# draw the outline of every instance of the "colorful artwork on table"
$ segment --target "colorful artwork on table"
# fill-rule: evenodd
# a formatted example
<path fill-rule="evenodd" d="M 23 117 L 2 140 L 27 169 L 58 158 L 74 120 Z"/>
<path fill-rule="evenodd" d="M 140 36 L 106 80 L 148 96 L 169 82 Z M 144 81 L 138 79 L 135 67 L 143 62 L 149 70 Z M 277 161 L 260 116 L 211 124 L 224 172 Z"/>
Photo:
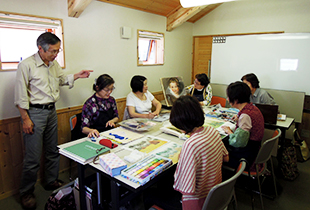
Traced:
<path fill-rule="evenodd" d="M 173 163 L 177 163 L 179 158 L 179 154 L 180 154 L 182 147 L 182 145 L 174 142 L 168 142 L 168 143 L 153 151 L 150 153 L 154 154 L 167 158 L 171 159 Z"/>
<path fill-rule="evenodd" d="M 102 131 L 101 135 L 117 143 L 123 144 L 127 144 L 127 143 L 140 138 L 144 136 L 144 135 L 121 127 L 117 127 L 117 128 L 103 132 Z"/>
<path fill-rule="evenodd" d="M 168 142 L 169 141 L 160 138 L 148 135 L 144 137 L 132 142 L 125 145 L 126 148 L 135 150 L 146 153 L 150 153 L 152 151 L 160 147 Z"/>
<path fill-rule="evenodd" d="M 210 126 L 216 129 L 223 125 L 223 124 L 226 122 L 222 120 L 218 120 L 213 118 L 205 118 L 205 121 L 203 126 L 205 127 Z"/>

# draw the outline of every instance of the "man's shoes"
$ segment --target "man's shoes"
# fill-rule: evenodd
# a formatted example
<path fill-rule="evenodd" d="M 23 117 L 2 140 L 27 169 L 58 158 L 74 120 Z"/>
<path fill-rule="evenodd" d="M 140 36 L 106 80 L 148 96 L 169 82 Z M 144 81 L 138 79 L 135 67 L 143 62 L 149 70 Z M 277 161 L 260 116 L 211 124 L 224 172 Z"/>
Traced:
<path fill-rule="evenodd" d="M 35 197 L 33 193 L 28 193 L 21 196 L 21 204 L 23 208 L 23 209 L 30 210 L 35 209 L 36 207 L 36 202 Z"/>
<path fill-rule="evenodd" d="M 57 179 L 57 180 L 53 182 L 48 184 L 45 186 L 45 190 L 55 190 L 63 186 L 64 184 L 64 182 L 60 180 Z"/>

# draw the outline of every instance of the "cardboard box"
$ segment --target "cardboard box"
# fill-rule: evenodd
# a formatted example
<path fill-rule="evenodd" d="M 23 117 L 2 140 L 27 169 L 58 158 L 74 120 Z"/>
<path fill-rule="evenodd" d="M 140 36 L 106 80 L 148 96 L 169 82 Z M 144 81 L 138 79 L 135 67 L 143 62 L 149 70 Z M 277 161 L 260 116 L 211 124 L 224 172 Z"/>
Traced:
<path fill-rule="evenodd" d="M 127 164 L 120 158 L 114 153 L 111 153 L 107 154 L 99 156 L 99 160 L 100 164 L 103 168 L 109 175 L 113 177 L 117 175 L 120 175 L 122 170 L 126 168 L 127 168 Z"/>
<path fill-rule="evenodd" d="M 73 189 L 73 191 L 76 205 L 76 209 L 79 210 L 80 210 L 80 199 L 79 188 L 78 190 L 75 186 Z M 87 209 L 85 210 L 90 210 L 94 209 L 92 207 L 92 202 L 90 197 L 88 196 L 86 196 L 86 205 Z"/>

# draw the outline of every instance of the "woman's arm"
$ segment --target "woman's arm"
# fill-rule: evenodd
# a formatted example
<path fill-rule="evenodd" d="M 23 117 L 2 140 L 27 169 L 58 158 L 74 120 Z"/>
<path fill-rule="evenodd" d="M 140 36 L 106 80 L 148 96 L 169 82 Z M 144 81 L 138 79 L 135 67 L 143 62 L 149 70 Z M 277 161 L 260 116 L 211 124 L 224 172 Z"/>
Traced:
<path fill-rule="evenodd" d="M 206 106 L 210 105 L 212 98 L 212 89 L 210 84 L 206 87 L 205 92 L 206 90 L 205 95 L 205 100 L 203 101 L 203 105 L 207 105 Z"/>
<path fill-rule="evenodd" d="M 225 162 L 229 162 L 229 155 L 227 155 L 223 157 L 223 161 Z"/>
<path fill-rule="evenodd" d="M 89 137 L 99 137 L 99 133 L 98 130 L 90 128 L 91 127 L 91 123 L 93 120 L 94 115 L 98 112 L 94 113 L 93 112 L 93 103 L 94 105 L 93 98 L 95 96 L 93 96 L 86 100 L 86 101 L 83 106 L 82 110 L 81 121 L 81 131 Z"/>
<path fill-rule="evenodd" d="M 154 117 L 158 115 L 159 115 L 159 114 L 161 110 L 162 105 L 155 97 L 152 102 L 153 106 L 157 107 L 156 108 L 154 112 L 151 114 L 154 114 Z"/>
<path fill-rule="evenodd" d="M 117 123 L 119 119 L 118 117 L 114 117 L 114 118 L 110 120 L 106 123 L 106 127 L 110 126 L 111 127 L 115 127 L 115 123 Z"/>
<path fill-rule="evenodd" d="M 250 135 L 249 131 L 246 131 L 239 127 L 240 128 L 237 128 L 235 132 L 229 135 L 229 145 L 230 145 L 237 148 L 240 147 L 245 147 L 247 144 L 249 140 Z"/>
<path fill-rule="evenodd" d="M 225 132 L 229 134 L 229 143 L 231 146 L 238 147 L 244 147 L 248 141 L 250 136 L 250 131 L 252 127 L 251 119 L 249 115 L 245 114 L 241 114 L 239 118 L 239 122 L 238 123 L 239 127 L 233 132 L 228 130 L 227 131 L 223 128 L 225 131 Z"/>
<path fill-rule="evenodd" d="M 151 119 L 155 117 L 152 113 L 144 114 L 137 113 L 135 110 L 135 107 L 131 106 L 127 106 L 128 113 L 131 118 L 146 118 Z"/>
<path fill-rule="evenodd" d="M 99 134 L 98 130 L 89 128 L 90 127 L 83 127 L 82 129 L 82 133 L 86 134 L 88 137 L 99 137 Z"/>

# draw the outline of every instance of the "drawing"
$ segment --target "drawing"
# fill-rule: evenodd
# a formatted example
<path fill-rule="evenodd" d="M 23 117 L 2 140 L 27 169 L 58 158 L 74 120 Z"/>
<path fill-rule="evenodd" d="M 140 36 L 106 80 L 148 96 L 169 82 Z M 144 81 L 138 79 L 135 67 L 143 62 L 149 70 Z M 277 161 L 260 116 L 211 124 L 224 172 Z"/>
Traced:
<path fill-rule="evenodd" d="M 209 118 L 205 118 L 205 121 L 203 126 L 206 127 L 206 126 L 210 126 L 216 129 L 223 125 L 225 122 L 226 121 L 220 120 Z"/>
<path fill-rule="evenodd" d="M 181 151 L 182 145 L 174 142 L 170 142 L 166 144 L 151 152 L 153 154 L 154 154 L 167 158 L 171 159 L 174 162 L 172 163 L 177 163 L 179 158 L 179 155 Z"/>
<path fill-rule="evenodd" d="M 172 106 L 175 100 L 181 96 L 187 94 L 186 92 L 182 78 L 177 76 L 178 77 L 174 77 L 160 78 L 161 84 L 163 91 L 165 99 L 167 106 Z"/>
<path fill-rule="evenodd" d="M 167 140 L 161 139 L 160 138 L 148 135 L 144 137 L 130 143 L 125 146 L 126 148 L 141 151 L 139 152 L 149 153 L 154 150 L 160 147 L 168 142 Z"/>

